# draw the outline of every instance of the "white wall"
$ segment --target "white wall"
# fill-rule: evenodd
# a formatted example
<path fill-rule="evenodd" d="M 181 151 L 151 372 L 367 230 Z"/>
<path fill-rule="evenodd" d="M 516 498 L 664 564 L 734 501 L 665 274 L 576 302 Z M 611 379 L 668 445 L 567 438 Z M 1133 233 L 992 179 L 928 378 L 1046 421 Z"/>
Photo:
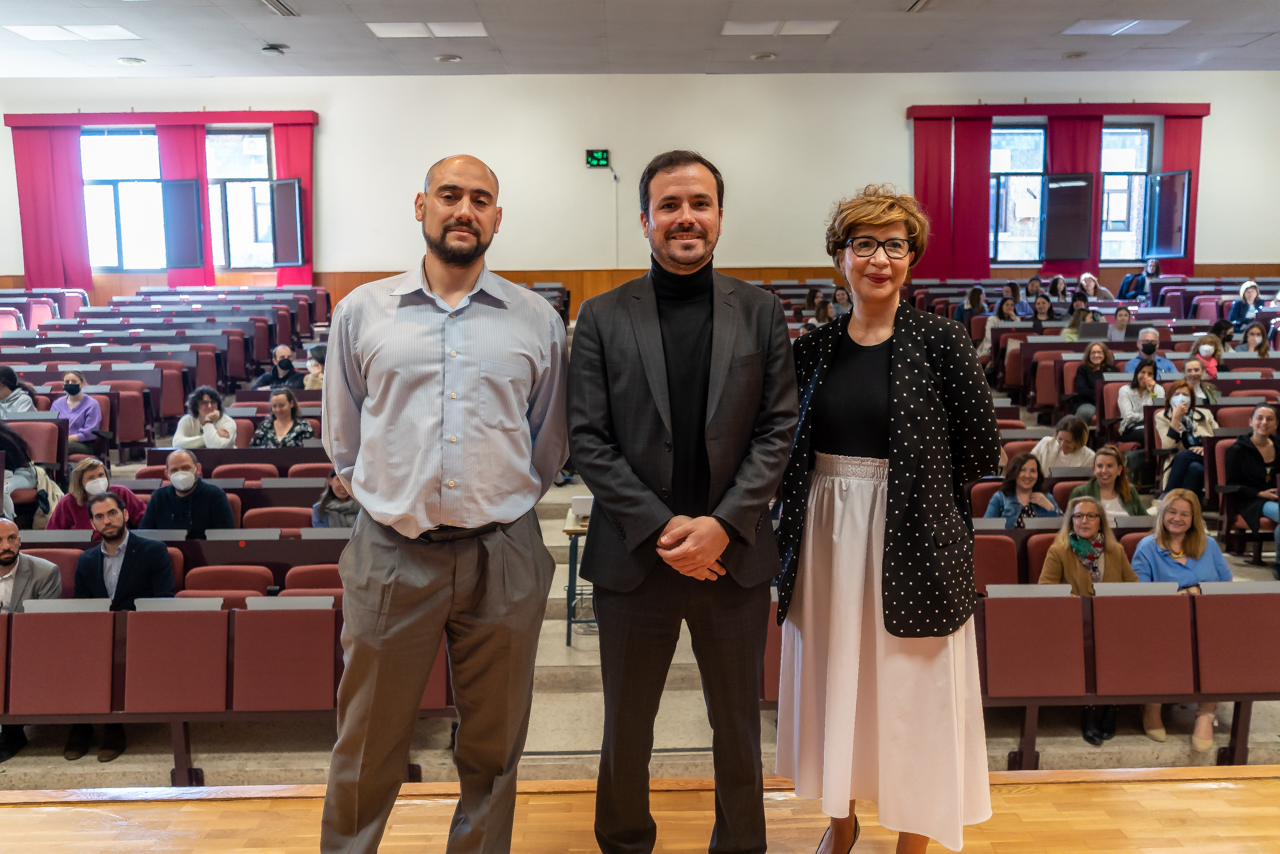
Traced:
<path fill-rule="evenodd" d="M 638 229 L 637 177 L 650 156 L 672 147 L 696 148 L 718 165 L 726 179 L 725 233 L 716 257 L 721 266 L 823 265 L 823 222 L 835 200 L 868 182 L 911 183 L 911 139 L 905 109 L 912 104 L 1125 101 L 1210 102 L 1213 114 L 1205 121 L 1196 258 L 1201 263 L 1279 262 L 1275 206 L 1280 197 L 1280 96 L 1280 73 L 1270 72 L 1087 73 L 989 74 L 675 76 L 541 76 L 131 80 L 0 80 L 0 110 L 13 113 L 225 109 L 311 109 L 320 114 L 316 146 L 316 269 L 327 272 L 410 268 L 423 251 L 411 204 L 427 166 L 443 155 L 465 151 L 485 159 L 502 179 L 503 228 L 489 253 L 492 267 L 515 269 L 585 269 L 647 266 L 647 249 Z M 22 264 L 10 134 L 0 134 L 0 274 L 21 274 Z M 612 151 L 619 178 L 584 166 L 584 149 L 605 146 Z"/>

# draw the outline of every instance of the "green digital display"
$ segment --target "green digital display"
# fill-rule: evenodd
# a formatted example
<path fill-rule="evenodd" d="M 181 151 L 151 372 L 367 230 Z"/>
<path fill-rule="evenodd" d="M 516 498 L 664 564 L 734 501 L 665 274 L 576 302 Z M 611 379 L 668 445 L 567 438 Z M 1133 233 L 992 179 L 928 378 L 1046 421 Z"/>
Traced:
<path fill-rule="evenodd" d="M 610 168 L 610 163 L 609 150 L 605 149 L 597 150 L 590 149 L 586 151 L 586 165 L 590 168 Z"/>

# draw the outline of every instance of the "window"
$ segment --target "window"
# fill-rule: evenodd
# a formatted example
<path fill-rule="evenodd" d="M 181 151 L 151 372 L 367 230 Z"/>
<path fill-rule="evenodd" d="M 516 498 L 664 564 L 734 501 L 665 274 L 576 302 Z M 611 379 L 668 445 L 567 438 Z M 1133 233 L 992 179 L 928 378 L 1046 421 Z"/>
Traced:
<path fill-rule="evenodd" d="M 158 143 L 154 130 L 84 130 L 81 136 L 81 152 L 90 265 L 98 271 L 112 272 L 161 270 L 166 267 L 164 208 L 161 182 Z"/>
<path fill-rule="evenodd" d="M 1102 133 L 1101 167 L 1103 186 L 1103 202 L 1101 232 L 1101 261 L 1136 261 L 1143 259 L 1142 248 L 1144 234 L 1148 172 L 1151 164 L 1152 129 L 1148 127 L 1104 127 Z"/>
<path fill-rule="evenodd" d="M 265 131 L 210 132 L 206 136 L 206 159 L 209 181 L 209 201 L 214 263 L 219 268 L 272 268 L 274 263 L 269 134 Z"/>
<path fill-rule="evenodd" d="M 989 248 L 991 261 L 998 263 L 1038 261 L 1042 258 L 1041 223 L 1043 209 L 1045 160 L 1045 128 L 1032 126 L 994 127 L 992 131 Z"/>

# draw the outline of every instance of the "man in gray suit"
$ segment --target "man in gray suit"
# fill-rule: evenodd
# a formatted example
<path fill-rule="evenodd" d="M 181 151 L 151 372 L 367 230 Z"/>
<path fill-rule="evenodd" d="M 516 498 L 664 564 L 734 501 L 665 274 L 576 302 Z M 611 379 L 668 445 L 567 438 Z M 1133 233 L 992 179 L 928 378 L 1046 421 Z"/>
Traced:
<path fill-rule="evenodd" d="M 21 553 L 21 538 L 18 526 L 8 518 L 0 518 L 0 613 L 10 614 L 23 612 L 25 602 L 34 599 L 61 599 L 61 579 L 58 567 L 51 562 Z M 0 728 L 0 762 L 6 761 L 18 753 L 27 743 L 23 725 L 9 724 Z"/>
<path fill-rule="evenodd" d="M 654 158 L 640 178 L 641 224 L 652 248 L 651 272 L 584 303 L 578 313 L 569 372 L 568 411 L 572 461 L 596 498 L 582 561 L 582 575 L 594 584 L 605 704 L 605 725 L 596 802 L 596 837 L 603 854 L 649 854 L 656 842 L 656 828 L 648 807 L 648 771 L 656 713 L 683 622 L 688 624 L 712 723 L 717 815 L 710 845 L 711 852 L 765 852 L 758 698 L 770 605 L 770 581 L 781 569 L 768 507 L 785 469 L 797 420 L 797 395 L 787 322 L 779 299 L 761 289 L 713 271 L 712 256 L 722 225 L 723 180 L 713 164 L 691 151 L 671 151 Z"/>

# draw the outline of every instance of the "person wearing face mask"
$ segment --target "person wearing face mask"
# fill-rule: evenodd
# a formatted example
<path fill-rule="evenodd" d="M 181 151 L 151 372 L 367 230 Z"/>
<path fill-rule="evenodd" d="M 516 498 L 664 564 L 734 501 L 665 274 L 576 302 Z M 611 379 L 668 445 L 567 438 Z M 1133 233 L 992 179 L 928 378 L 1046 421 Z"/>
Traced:
<path fill-rule="evenodd" d="M 1239 332 L 1248 324 L 1253 321 L 1257 314 L 1264 304 L 1255 281 L 1245 281 L 1240 288 L 1240 299 L 1233 303 L 1228 318 L 1232 324 L 1234 331 Z"/>
<path fill-rule="evenodd" d="M 68 421 L 68 446 L 67 451 L 69 455 L 82 454 L 91 456 L 94 452 L 91 444 L 96 439 L 94 432 L 99 428 L 102 418 L 101 408 L 97 400 L 84 394 L 83 389 L 87 384 L 84 374 L 77 371 L 68 371 L 63 378 L 63 388 L 65 396 L 54 400 L 51 407 L 53 411 Z"/>
<path fill-rule="evenodd" d="M 1220 319 L 1213 324 L 1209 333 L 1217 337 L 1221 345 L 1223 352 L 1232 349 L 1235 332 L 1230 320 Z"/>
<path fill-rule="evenodd" d="M 166 472 L 170 482 L 152 494 L 139 527 L 146 529 L 183 529 L 188 531 L 188 539 L 204 539 L 205 531 L 211 529 L 228 529 L 236 527 L 225 491 L 201 479 L 202 469 L 193 452 L 184 448 L 171 452 L 166 461 Z"/>
<path fill-rule="evenodd" d="M 1277 523 L 1277 536 L 1280 536 L 1280 505 L 1276 489 L 1277 457 L 1274 438 L 1277 427 L 1276 405 L 1260 404 L 1254 408 L 1250 421 L 1251 433 L 1240 437 L 1225 452 L 1225 485 L 1233 492 L 1236 512 L 1243 518 L 1255 535 L 1260 529 L 1260 520 L 1265 517 Z M 1280 549 L 1272 572 L 1280 579 Z"/>
<path fill-rule="evenodd" d="M 322 390 L 324 378 L 324 366 L 327 353 L 327 345 L 320 344 L 313 347 L 308 351 L 307 374 L 304 379 L 304 390 Z"/>
<path fill-rule="evenodd" d="M 1248 325 L 1244 331 L 1243 336 L 1244 340 L 1235 348 L 1235 352 L 1254 352 L 1259 358 L 1270 358 L 1267 328 L 1260 322 L 1255 322 Z"/>
<path fill-rule="evenodd" d="M 1031 451 L 1046 472 L 1059 467 L 1084 467 L 1092 465 L 1095 452 L 1087 446 L 1089 430 L 1086 422 L 1077 416 L 1067 416 L 1059 421 L 1055 428 L 1055 435 L 1043 437 Z"/>
<path fill-rule="evenodd" d="M 1195 344 L 1195 352 L 1203 366 L 1205 374 L 1211 378 L 1216 378 L 1223 349 L 1222 342 L 1217 336 L 1211 333 L 1201 337 Z"/>
<path fill-rule="evenodd" d="M 1205 371 L 1203 363 L 1197 358 L 1192 358 L 1184 362 L 1183 370 L 1184 378 L 1193 389 L 1196 405 L 1214 405 L 1220 400 L 1220 392 L 1213 384 L 1205 380 Z"/>
<path fill-rule="evenodd" d="M 1154 361 L 1156 368 L 1156 378 L 1165 373 L 1176 373 L 1177 369 L 1174 363 L 1157 353 L 1160 337 L 1158 330 L 1153 327 L 1148 327 L 1141 330 L 1138 335 L 1139 355 L 1132 358 L 1125 364 L 1124 369 L 1126 373 L 1134 371 L 1141 360 L 1149 360 Z"/>
<path fill-rule="evenodd" d="M 1093 465 L 1093 478 L 1073 490 L 1070 496 L 1071 500 L 1083 497 L 1096 499 L 1105 512 L 1110 522 L 1113 526 L 1119 516 L 1143 516 L 1145 512 L 1136 488 L 1129 480 L 1125 456 L 1115 445 L 1107 445 L 1096 452 Z"/>
<path fill-rule="evenodd" d="M 275 348 L 272 358 L 273 364 L 272 368 L 257 378 L 252 385 L 251 389 L 279 388 L 304 389 L 305 378 L 303 374 L 295 369 L 292 359 L 293 351 L 288 345 L 280 345 Z"/>
<path fill-rule="evenodd" d="M 1201 439 L 1212 435 L 1219 428 L 1210 410 L 1196 408 L 1191 387 L 1186 381 L 1179 381 L 1171 388 L 1167 406 L 1155 415 L 1155 430 L 1162 449 L 1173 454 L 1165 469 L 1164 490 L 1187 489 L 1199 496 L 1204 492 L 1204 447 Z"/>
<path fill-rule="evenodd" d="M 58 502 L 50 516 L 46 527 L 50 530 L 93 530 L 87 501 L 93 496 L 109 491 L 117 496 L 128 513 L 131 527 L 136 527 L 146 509 L 144 502 L 127 487 L 110 484 L 106 469 L 102 462 L 95 458 L 86 458 L 78 463 L 70 473 L 68 492 Z M 96 530 L 92 539 L 99 539 Z"/>

